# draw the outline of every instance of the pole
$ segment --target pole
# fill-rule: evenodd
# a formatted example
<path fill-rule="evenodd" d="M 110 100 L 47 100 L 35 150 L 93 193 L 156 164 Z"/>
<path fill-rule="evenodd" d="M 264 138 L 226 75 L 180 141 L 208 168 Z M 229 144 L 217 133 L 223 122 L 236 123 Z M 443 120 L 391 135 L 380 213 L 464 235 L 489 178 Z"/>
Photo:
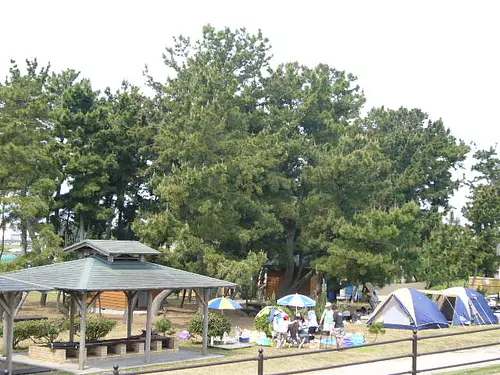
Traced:
<path fill-rule="evenodd" d="M 203 302 L 202 301 L 203 307 L 203 317 L 204 315 L 203 323 L 203 327 L 202 348 L 202 355 L 207 355 L 208 341 L 208 327 L 209 321 L 208 300 L 208 289 L 204 287 L 203 292 L 203 298 L 202 296 Z"/>
<path fill-rule="evenodd" d="M 152 291 L 148 289 L 147 294 L 147 310 L 146 331 L 145 354 L 145 362 L 148 363 L 150 362 L 151 342 L 152 320 L 153 316 L 152 311 Z"/>
<path fill-rule="evenodd" d="M 257 368 L 258 375 L 263 375 L 264 373 L 264 359 L 263 348 L 259 348 L 258 353 L 258 370 Z"/>
<path fill-rule="evenodd" d="M 127 300 L 127 339 L 130 339 L 132 334 L 133 314 L 134 307 L 133 305 L 133 301 L 135 293 L 136 292 L 128 291 L 126 292 Z"/>
<path fill-rule="evenodd" d="M 84 370 L 86 351 L 86 322 L 87 302 L 86 293 L 82 291 L 81 296 L 80 307 L 80 332 L 79 355 L 79 370 Z"/>
<path fill-rule="evenodd" d="M 74 342 L 75 330 L 75 320 L 76 306 L 76 302 L 74 294 L 70 294 L 70 310 L 69 315 L 70 313 L 69 320 L 70 318 L 69 336 L 69 340 L 70 342 Z"/>
<path fill-rule="evenodd" d="M 411 373 L 412 375 L 416 375 L 417 373 L 417 360 L 418 352 L 417 348 L 418 336 L 417 337 L 418 331 L 416 330 L 413 331 L 412 340 L 412 368 Z"/>
<path fill-rule="evenodd" d="M 15 302 L 17 293 L 7 293 L 8 310 L 6 315 L 7 319 L 4 325 L 4 329 L 8 332 L 4 332 L 4 335 L 7 335 L 6 360 L 8 373 L 11 374 L 12 372 L 12 363 L 14 328 L 14 318 Z"/>

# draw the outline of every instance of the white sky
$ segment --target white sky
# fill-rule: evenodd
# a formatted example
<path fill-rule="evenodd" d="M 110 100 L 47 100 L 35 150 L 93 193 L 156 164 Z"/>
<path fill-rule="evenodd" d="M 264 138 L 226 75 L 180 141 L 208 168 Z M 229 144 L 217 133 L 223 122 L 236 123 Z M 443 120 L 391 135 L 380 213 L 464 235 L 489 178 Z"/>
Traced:
<path fill-rule="evenodd" d="M 0 78 L 7 76 L 10 58 L 22 61 L 36 56 L 42 64 L 51 63 L 54 70 L 69 68 L 81 71 L 83 77 L 90 78 L 95 88 L 110 87 L 117 90 L 123 78 L 137 85 L 143 85 L 142 69 L 146 63 L 157 80 L 165 75 L 161 56 L 165 46 L 171 45 L 171 37 L 178 34 L 199 38 L 202 26 L 209 23 L 216 27 L 245 27 L 250 31 L 261 29 L 273 46 L 274 62 L 297 61 L 311 66 L 321 62 L 356 74 L 368 100 L 366 108 L 375 106 L 421 108 L 434 119 L 442 118 L 455 136 L 469 142 L 474 142 L 481 148 L 487 148 L 500 141 L 500 129 L 497 110 L 500 82 L 499 21 L 500 1 L 431 1 L 427 0 L 411 1 L 355 0 L 295 1 L 262 0 L 244 1 L 166 1 L 138 0 L 132 1 L 0 0 Z M 461 191 L 454 200 L 455 207 L 463 206 L 465 192 Z"/>

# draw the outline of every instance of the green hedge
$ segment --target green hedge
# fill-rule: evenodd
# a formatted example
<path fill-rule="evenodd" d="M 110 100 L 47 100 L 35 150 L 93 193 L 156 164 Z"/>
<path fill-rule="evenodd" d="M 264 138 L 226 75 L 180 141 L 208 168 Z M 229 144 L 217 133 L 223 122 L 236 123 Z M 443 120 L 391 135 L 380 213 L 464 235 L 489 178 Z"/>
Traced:
<path fill-rule="evenodd" d="M 157 321 L 156 324 L 156 328 L 158 332 L 163 333 L 163 335 L 171 331 L 171 320 L 167 317 L 163 317 L 163 318 Z"/>
<path fill-rule="evenodd" d="M 47 344 L 57 339 L 60 333 L 65 330 L 65 325 L 62 320 L 30 320 L 14 323 L 13 345 L 16 349 L 21 342 L 28 340 L 38 343 Z M 0 325 L 0 333 L 3 337 L 3 325 Z"/>
<path fill-rule="evenodd" d="M 231 323 L 229 319 L 225 316 L 219 312 L 213 311 L 209 311 L 208 332 L 208 337 L 219 337 L 223 336 L 224 332 L 230 333 L 231 329 Z M 191 334 L 202 335 L 203 331 L 203 314 L 195 314 L 191 319 L 188 324 L 188 330 Z"/>
<path fill-rule="evenodd" d="M 102 317 L 89 317 L 86 322 L 86 342 L 93 342 L 105 337 L 107 335 L 113 330 L 117 323 L 115 320 L 110 319 Z M 79 321 L 75 321 L 75 331 L 78 335 L 80 331 L 80 325 Z M 67 325 L 68 330 L 70 325 Z"/>

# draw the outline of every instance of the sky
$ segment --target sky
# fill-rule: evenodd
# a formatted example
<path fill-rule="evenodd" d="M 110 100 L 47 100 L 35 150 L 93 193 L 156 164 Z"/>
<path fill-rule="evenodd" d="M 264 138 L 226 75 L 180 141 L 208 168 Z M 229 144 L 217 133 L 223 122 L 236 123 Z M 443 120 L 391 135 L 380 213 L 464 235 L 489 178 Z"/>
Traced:
<path fill-rule="evenodd" d="M 488 1 L 434 0 L 404 1 L 374 0 L 286 1 L 275 0 L 231 1 L 215 0 L 207 1 L 99 0 L 74 1 L 68 0 L 0 0 L 0 78 L 7 76 L 11 58 L 20 61 L 36 57 L 43 66 L 50 62 L 54 71 L 71 68 L 81 72 L 82 77 L 90 78 L 94 87 L 118 89 L 123 79 L 137 85 L 144 85 L 142 72 L 146 63 L 154 77 L 163 81 L 167 73 L 162 60 L 164 48 L 172 44 L 172 37 L 180 35 L 200 38 L 203 25 L 210 24 L 216 27 L 246 28 L 250 32 L 261 30 L 271 41 L 274 64 L 293 61 L 312 66 L 321 63 L 355 74 L 367 98 L 366 110 L 383 105 L 387 108 L 421 108 L 434 120 L 441 118 L 454 136 L 482 148 L 488 148 L 500 141 L 500 129 L 496 106 L 499 100 L 500 74 L 500 52 L 498 47 L 500 2 L 495 0 Z M 465 202 L 466 190 L 462 189 L 451 202 L 458 210 Z"/>

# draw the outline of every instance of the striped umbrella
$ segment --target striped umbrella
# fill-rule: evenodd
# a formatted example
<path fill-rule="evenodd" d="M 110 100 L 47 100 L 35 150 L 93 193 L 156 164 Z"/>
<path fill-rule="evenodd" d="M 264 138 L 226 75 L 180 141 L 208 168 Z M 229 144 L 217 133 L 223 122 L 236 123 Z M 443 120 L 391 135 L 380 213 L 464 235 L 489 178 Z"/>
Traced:
<path fill-rule="evenodd" d="M 243 309 L 243 308 L 240 304 L 233 300 L 228 298 L 222 297 L 218 297 L 220 298 L 216 298 L 209 301 L 208 306 L 209 309 L 226 310 L 230 310 Z"/>
<path fill-rule="evenodd" d="M 296 293 L 297 294 L 293 294 L 285 296 L 279 299 L 278 298 L 277 304 L 283 306 L 290 306 L 298 308 L 309 307 L 313 307 L 317 304 L 314 300 L 307 296 Z"/>

